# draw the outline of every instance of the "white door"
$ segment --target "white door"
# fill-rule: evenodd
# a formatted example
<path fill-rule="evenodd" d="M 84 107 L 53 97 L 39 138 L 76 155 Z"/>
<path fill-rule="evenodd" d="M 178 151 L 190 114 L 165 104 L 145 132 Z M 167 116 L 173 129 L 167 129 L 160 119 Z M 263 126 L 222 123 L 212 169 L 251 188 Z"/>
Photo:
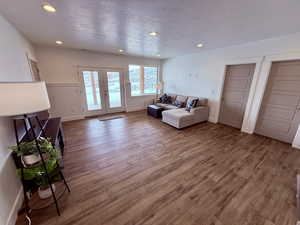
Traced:
<path fill-rule="evenodd" d="M 256 133 L 289 143 L 292 143 L 298 129 L 300 122 L 300 61 L 287 61 L 285 62 L 274 62 L 272 66 L 262 104 L 255 131 Z"/>
<path fill-rule="evenodd" d="M 80 77 L 82 84 L 84 94 L 85 110 L 85 116 L 91 116 L 109 113 L 118 112 L 124 111 L 124 79 L 122 70 L 114 69 L 107 70 L 101 69 L 80 69 Z"/>
<path fill-rule="evenodd" d="M 245 110 L 253 75 L 255 68 L 255 64 L 244 64 L 242 65 L 233 65 L 227 66 L 226 74 L 223 91 L 221 108 L 220 113 L 220 120 L 219 118 L 220 123 L 228 125 L 236 128 L 241 129 Z"/>
<path fill-rule="evenodd" d="M 104 77 L 104 94 L 106 106 L 106 112 L 108 113 L 119 112 L 124 111 L 124 104 L 125 106 L 124 97 L 124 78 L 121 71 L 119 70 L 105 70 L 107 71 L 103 71 Z"/>

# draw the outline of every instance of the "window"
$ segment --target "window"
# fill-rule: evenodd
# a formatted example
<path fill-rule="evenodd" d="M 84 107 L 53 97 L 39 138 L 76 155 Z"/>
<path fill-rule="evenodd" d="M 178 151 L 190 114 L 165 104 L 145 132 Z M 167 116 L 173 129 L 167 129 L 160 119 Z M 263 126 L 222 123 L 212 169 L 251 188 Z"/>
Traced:
<path fill-rule="evenodd" d="M 145 66 L 133 65 L 129 65 L 129 78 L 131 85 L 131 95 L 134 96 L 144 95 L 151 94 L 155 94 L 156 92 L 156 88 L 158 76 L 158 67 Z"/>

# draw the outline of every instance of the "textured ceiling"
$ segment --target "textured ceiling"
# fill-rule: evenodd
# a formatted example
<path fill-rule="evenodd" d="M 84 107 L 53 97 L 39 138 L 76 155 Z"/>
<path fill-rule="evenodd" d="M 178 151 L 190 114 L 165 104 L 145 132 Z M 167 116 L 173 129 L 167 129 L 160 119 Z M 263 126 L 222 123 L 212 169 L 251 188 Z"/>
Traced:
<path fill-rule="evenodd" d="M 42 0 L 0 0 L 0 12 L 32 41 L 37 44 L 48 45 L 55 45 L 56 40 L 64 40 L 64 47 L 83 49 L 106 52 L 118 53 L 118 49 L 124 49 L 127 54 L 155 57 L 158 53 L 164 58 L 191 53 L 264 39 L 300 31 L 300 0 L 294 0 L 174 0 L 51 0 L 47 1 L 58 9 L 54 14 L 47 13 L 41 10 Z M 149 31 L 156 31 L 160 34 L 156 37 L 149 36 Z M 205 48 L 199 49 L 194 46 L 198 43 L 203 43 Z"/>

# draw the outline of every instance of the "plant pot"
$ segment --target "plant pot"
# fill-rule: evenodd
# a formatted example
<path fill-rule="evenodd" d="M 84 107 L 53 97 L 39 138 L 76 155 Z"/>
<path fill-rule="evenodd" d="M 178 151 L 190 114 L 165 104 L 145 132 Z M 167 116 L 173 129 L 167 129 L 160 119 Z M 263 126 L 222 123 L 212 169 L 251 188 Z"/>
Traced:
<path fill-rule="evenodd" d="M 40 155 L 30 154 L 32 155 L 23 155 L 21 158 L 22 162 L 24 166 L 25 167 L 29 167 L 41 161 L 41 159 Z"/>
<path fill-rule="evenodd" d="M 52 193 L 49 185 L 48 187 L 44 188 L 39 187 L 38 192 L 39 197 L 42 199 L 46 199 L 52 196 Z M 52 188 L 55 193 L 55 184 L 52 184 Z"/>

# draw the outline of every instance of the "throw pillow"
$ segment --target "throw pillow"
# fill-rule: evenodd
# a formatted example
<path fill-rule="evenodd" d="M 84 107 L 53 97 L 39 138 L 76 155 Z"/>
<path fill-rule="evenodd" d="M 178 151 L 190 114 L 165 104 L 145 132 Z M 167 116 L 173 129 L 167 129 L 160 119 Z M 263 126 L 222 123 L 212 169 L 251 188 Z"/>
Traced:
<path fill-rule="evenodd" d="M 183 102 L 176 100 L 175 100 L 173 104 L 178 107 L 181 108 L 184 106 L 184 102 Z"/>
<path fill-rule="evenodd" d="M 170 100 L 170 97 L 166 94 L 163 95 L 159 98 L 160 102 L 164 104 L 168 104 Z"/>
<path fill-rule="evenodd" d="M 194 109 L 197 105 L 198 101 L 198 99 L 194 99 L 190 101 L 187 103 L 185 110 L 186 108 L 186 111 L 190 112 L 193 107 Z"/>

